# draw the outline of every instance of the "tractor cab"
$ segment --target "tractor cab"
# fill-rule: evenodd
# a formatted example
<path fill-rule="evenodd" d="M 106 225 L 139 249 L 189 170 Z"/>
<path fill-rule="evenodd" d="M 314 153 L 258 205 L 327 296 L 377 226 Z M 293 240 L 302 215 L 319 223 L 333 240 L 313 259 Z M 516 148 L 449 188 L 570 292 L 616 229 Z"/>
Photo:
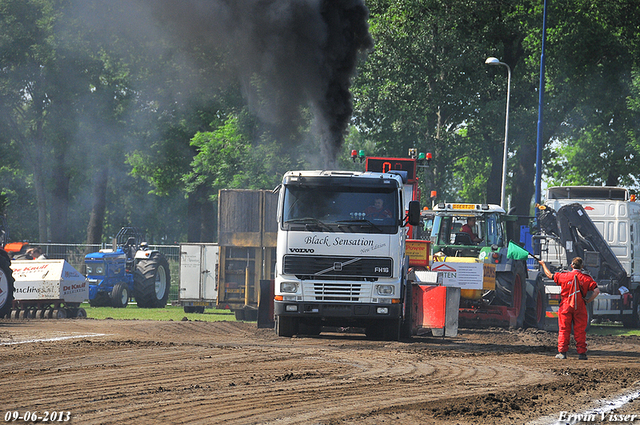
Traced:
<path fill-rule="evenodd" d="M 494 251 L 505 246 L 506 240 L 505 211 L 497 205 L 481 204 L 448 204 L 440 203 L 433 210 L 434 215 L 430 239 L 435 254 L 440 253 L 444 256 L 463 257 L 480 257 L 481 253 Z"/>

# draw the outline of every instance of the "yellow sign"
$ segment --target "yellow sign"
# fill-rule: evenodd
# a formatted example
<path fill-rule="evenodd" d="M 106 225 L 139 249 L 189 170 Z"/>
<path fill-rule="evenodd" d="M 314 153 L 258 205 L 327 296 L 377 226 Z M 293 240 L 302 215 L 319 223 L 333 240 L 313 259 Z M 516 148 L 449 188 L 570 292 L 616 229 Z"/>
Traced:
<path fill-rule="evenodd" d="M 406 240 L 405 253 L 409 258 L 409 262 L 410 266 L 428 266 L 429 262 L 429 241 L 421 240 Z"/>
<path fill-rule="evenodd" d="M 495 284 L 496 276 L 495 265 L 493 264 L 483 263 L 483 290 L 495 290 Z"/>
<path fill-rule="evenodd" d="M 465 210 L 475 210 L 476 208 L 475 204 L 452 204 L 452 209 Z"/>

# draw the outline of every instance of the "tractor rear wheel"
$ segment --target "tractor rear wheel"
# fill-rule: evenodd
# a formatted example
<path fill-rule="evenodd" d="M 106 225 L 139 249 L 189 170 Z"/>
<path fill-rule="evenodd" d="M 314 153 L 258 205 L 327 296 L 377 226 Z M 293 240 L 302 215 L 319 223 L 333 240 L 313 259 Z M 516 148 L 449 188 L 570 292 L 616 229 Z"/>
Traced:
<path fill-rule="evenodd" d="M 527 309 L 525 315 L 525 326 L 528 327 L 540 329 L 544 329 L 547 305 L 547 300 L 545 292 L 545 286 L 542 280 L 542 274 L 540 274 L 535 282 L 535 286 L 533 289 L 532 297 L 527 296 Z"/>
<path fill-rule="evenodd" d="M 161 253 L 155 253 L 148 259 L 142 260 L 137 264 L 134 275 L 134 294 L 138 307 L 147 308 L 162 308 L 166 306 L 170 288 L 170 273 L 168 261 Z"/>
<path fill-rule="evenodd" d="M 10 260 L 7 254 L 1 249 L 0 258 L 0 318 L 4 318 L 12 313 L 11 312 L 14 296 L 14 281 L 10 267 Z"/>
<path fill-rule="evenodd" d="M 514 309 L 516 317 L 515 328 L 523 328 L 526 309 L 526 290 L 525 286 L 526 282 L 524 266 L 521 261 L 513 261 L 512 271 L 508 272 L 500 272 L 496 273 L 495 291 L 497 300 L 500 305 L 506 306 Z"/>

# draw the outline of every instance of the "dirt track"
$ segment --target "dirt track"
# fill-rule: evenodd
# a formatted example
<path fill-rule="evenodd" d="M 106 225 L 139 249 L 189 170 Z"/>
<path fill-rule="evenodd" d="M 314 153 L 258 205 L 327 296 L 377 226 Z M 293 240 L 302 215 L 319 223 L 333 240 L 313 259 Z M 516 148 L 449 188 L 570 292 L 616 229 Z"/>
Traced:
<path fill-rule="evenodd" d="M 579 413 L 593 407 L 592 401 L 631 389 L 640 390 L 640 337 L 589 336 L 590 359 L 578 362 L 573 346 L 567 361 L 554 360 L 556 334 L 539 331 L 475 330 L 461 329 L 458 337 L 445 339 L 417 337 L 410 342 L 382 342 L 366 340 L 363 335 L 332 333 L 310 338 L 277 338 L 272 329 L 257 329 L 255 323 L 219 322 L 163 322 L 65 319 L 20 321 L 0 320 L 0 372 L 2 416 L 7 411 L 69 411 L 75 424 L 129 423 L 322 424 L 413 424 L 476 423 L 481 424 L 554 423 L 560 411 Z M 639 398 L 621 409 L 640 416 Z M 32 341 L 57 337 L 72 337 L 56 341 Z"/>

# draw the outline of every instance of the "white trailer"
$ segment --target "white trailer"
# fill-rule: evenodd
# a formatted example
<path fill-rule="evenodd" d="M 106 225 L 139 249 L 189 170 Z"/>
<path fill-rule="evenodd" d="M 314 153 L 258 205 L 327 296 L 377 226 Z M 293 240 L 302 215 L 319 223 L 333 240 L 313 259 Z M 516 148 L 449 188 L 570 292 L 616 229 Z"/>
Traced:
<path fill-rule="evenodd" d="M 217 279 L 219 259 L 219 245 L 211 243 L 180 244 L 180 279 L 179 302 L 184 308 L 185 313 L 203 313 L 206 308 L 215 308 L 217 297 Z"/>
<path fill-rule="evenodd" d="M 34 318 L 47 318 L 86 317 L 86 311 L 80 307 L 81 303 L 89 298 L 89 285 L 85 276 L 64 260 L 15 260 L 10 263 L 14 280 L 14 293 L 13 308 L 11 312 L 11 318 L 15 319 Z"/>

